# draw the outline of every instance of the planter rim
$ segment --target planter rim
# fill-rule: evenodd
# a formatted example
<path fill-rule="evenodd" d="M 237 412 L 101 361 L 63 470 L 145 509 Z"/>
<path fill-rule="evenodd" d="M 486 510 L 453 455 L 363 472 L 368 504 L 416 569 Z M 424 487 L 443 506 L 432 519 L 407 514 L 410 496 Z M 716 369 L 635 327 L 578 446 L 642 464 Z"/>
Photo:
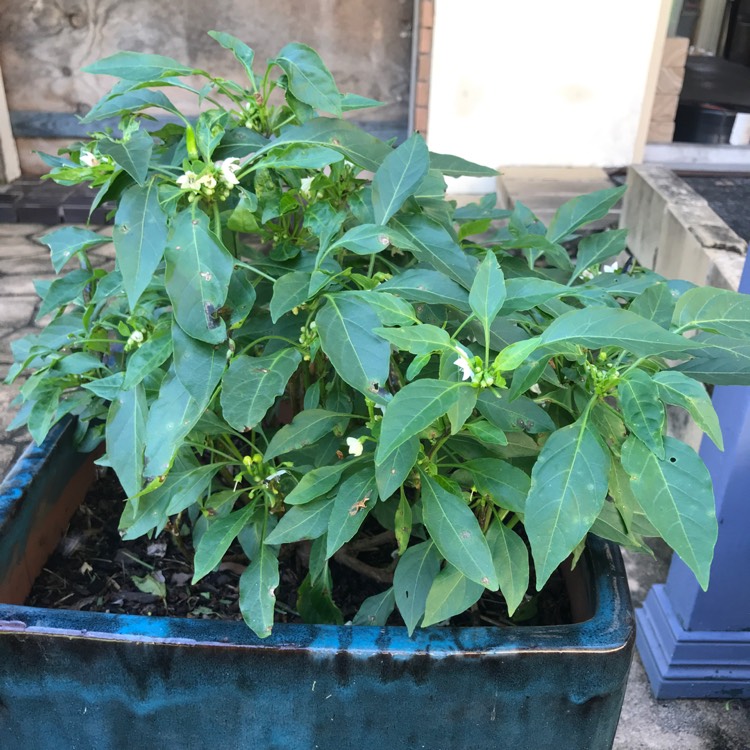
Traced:
<path fill-rule="evenodd" d="M 563 653 L 614 652 L 628 649 L 636 633 L 624 567 L 617 547 L 596 537 L 590 536 L 585 554 L 592 588 L 596 595 L 593 616 L 584 622 L 552 626 L 468 627 L 418 627 L 410 638 L 404 626 L 376 626 L 276 624 L 269 638 L 260 639 L 242 622 L 116 614 L 0 604 L 0 636 L 25 634 L 51 637 L 144 643 L 166 646 L 207 646 L 234 649 L 269 649 L 285 651 L 312 651 L 324 655 L 345 651 L 356 657 L 367 658 L 386 651 L 395 658 L 410 658 L 421 655 L 436 659 L 453 656 L 498 656 L 550 652 Z M 0 546 L 3 540 L 3 527 L 11 521 L 33 481 L 57 449 L 71 440 L 75 423 L 68 421 L 55 426 L 41 446 L 29 445 L 0 485 Z"/>

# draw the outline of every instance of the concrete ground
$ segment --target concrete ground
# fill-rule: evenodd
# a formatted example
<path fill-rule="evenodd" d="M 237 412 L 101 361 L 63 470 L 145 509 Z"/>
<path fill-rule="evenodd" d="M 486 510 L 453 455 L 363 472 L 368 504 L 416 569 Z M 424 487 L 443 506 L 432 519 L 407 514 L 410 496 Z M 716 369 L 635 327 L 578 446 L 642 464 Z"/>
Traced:
<path fill-rule="evenodd" d="M 652 696 L 640 660 L 636 655 L 631 672 L 620 723 L 614 746 L 615 750 L 750 750 L 750 701 L 656 701 Z M 33 328 L 36 302 L 32 280 L 51 276 L 47 248 L 37 243 L 39 236 L 49 231 L 49 227 L 24 224 L 0 224 L 0 370 L 3 374 L 11 361 L 9 342 Z M 663 546 L 655 546 L 655 558 L 626 554 L 626 561 L 634 604 L 639 605 L 652 584 L 665 579 L 669 561 L 668 552 Z M 14 415 L 10 402 L 15 394 L 15 388 L 2 387 L 0 391 L 0 475 L 4 475 L 8 468 L 30 439 L 24 430 L 4 431 Z M 98 266 L 111 260 L 111 250 L 106 246 L 94 251 L 92 257 Z"/>

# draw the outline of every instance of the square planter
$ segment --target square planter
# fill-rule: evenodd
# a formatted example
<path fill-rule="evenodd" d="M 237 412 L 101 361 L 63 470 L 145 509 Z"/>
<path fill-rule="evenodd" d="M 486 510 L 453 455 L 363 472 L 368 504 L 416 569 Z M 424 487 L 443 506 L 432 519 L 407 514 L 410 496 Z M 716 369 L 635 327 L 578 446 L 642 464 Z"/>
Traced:
<path fill-rule="evenodd" d="M 576 624 L 542 627 L 417 629 L 411 639 L 402 627 L 276 625 L 272 636 L 261 641 L 241 622 L 162 618 L 34 608 L 22 605 L 34 578 L 57 542 L 94 472 L 90 460 L 72 449 L 72 422 L 56 427 L 41 447 L 30 446 L 0 488 L 0 675 L 0 729 L 8 747 L 96 749 L 155 746 L 185 750 L 215 747 L 266 750 L 337 750 L 369 747 L 438 750 L 522 748 L 565 750 L 600 750 L 611 747 L 625 690 L 634 639 L 633 614 L 619 549 L 593 538 L 571 581 L 589 612 Z"/>

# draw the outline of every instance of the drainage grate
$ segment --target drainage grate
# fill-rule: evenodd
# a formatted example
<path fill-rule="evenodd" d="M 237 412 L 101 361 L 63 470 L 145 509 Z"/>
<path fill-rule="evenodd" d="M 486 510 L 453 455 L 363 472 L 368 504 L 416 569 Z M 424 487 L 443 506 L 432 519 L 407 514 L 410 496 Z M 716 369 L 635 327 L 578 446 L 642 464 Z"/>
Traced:
<path fill-rule="evenodd" d="M 89 220 L 89 213 L 95 193 L 85 186 L 65 186 L 44 180 L 23 178 L 6 185 L 0 185 L 0 223 L 29 223 L 49 225 L 64 223 L 84 224 L 88 222 L 97 225 L 107 224 L 106 215 L 111 207 L 107 205 L 98 207 Z"/>

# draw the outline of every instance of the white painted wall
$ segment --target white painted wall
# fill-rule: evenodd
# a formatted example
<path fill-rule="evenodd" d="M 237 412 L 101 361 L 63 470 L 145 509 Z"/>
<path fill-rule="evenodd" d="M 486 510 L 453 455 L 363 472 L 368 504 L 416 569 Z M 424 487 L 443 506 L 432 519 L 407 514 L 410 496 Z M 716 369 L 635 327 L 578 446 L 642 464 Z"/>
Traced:
<path fill-rule="evenodd" d="M 640 156 L 639 132 L 652 59 L 657 49 L 660 58 L 668 13 L 662 13 L 665 0 L 436 0 L 430 95 L 428 135 L 431 151 L 455 154 L 488 165 L 623 166 Z"/>

